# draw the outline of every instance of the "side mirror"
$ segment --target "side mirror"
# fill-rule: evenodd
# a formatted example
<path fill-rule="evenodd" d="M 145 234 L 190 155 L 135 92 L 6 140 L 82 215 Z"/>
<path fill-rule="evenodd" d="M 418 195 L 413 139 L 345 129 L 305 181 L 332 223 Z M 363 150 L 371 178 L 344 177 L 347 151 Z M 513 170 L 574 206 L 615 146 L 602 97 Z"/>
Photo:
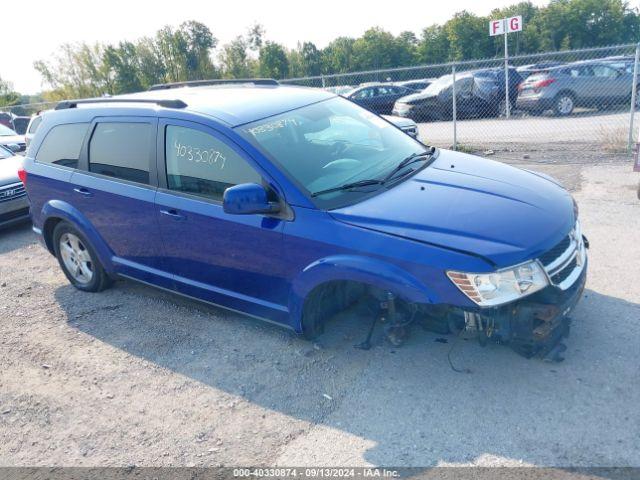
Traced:
<path fill-rule="evenodd" d="M 224 192 L 223 197 L 223 208 L 225 213 L 232 214 L 264 214 L 277 213 L 280 209 L 279 205 L 269 202 L 266 189 L 262 186 L 254 183 L 246 183 L 227 188 Z"/>
<path fill-rule="evenodd" d="M 12 143 L 5 146 L 14 153 L 18 153 L 22 150 L 21 149 L 20 145 Z"/>

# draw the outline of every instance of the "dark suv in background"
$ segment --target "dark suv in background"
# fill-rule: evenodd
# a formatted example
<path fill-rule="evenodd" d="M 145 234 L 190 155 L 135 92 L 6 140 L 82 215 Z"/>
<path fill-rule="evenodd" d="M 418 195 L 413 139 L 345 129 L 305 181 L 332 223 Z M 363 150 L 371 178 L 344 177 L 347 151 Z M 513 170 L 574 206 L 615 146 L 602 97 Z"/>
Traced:
<path fill-rule="evenodd" d="M 455 83 L 457 116 L 462 117 L 487 117 L 504 115 L 506 108 L 506 94 L 504 74 L 504 69 L 494 68 L 459 73 L 456 77 Z M 452 118 L 453 75 L 446 75 L 441 77 L 423 91 L 400 98 L 396 103 L 393 110 L 393 115 L 410 118 L 416 121 L 435 120 L 446 120 Z M 509 75 L 509 82 L 510 104 L 513 109 L 517 98 L 517 86 L 522 81 L 522 77 L 514 68 L 510 68 Z"/>

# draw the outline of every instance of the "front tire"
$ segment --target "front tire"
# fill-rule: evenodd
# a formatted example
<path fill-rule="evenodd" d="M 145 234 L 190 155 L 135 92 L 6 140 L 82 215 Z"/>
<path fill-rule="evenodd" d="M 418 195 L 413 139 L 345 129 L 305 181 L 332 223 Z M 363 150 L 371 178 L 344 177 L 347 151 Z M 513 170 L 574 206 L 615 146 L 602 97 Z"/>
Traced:
<path fill-rule="evenodd" d="M 72 285 L 80 290 L 90 292 L 99 292 L 111 286 L 111 281 L 100 262 L 93 248 L 85 236 L 70 224 L 66 222 L 60 222 L 53 231 L 53 244 L 56 257 L 65 275 Z"/>

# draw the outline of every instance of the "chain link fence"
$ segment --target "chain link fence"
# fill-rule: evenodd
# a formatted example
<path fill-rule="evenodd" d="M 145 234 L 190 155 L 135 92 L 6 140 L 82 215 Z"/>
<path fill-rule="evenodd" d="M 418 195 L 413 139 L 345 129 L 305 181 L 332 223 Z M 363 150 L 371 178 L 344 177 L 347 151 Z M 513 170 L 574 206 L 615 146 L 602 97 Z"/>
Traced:
<path fill-rule="evenodd" d="M 577 163 L 630 157 L 636 137 L 634 127 L 640 125 L 636 113 L 640 104 L 637 90 L 640 79 L 638 60 L 640 43 L 608 47 L 516 56 L 458 62 L 300 78 L 284 79 L 280 83 L 327 89 L 342 95 L 379 114 L 390 114 L 411 119 L 419 123 L 420 137 L 426 143 L 505 159 L 550 162 L 556 159 L 569 160 Z M 56 103 L 38 103 L 0 108 L 0 123 L 14 127 L 22 135 L 31 115 L 54 107 Z"/>
<path fill-rule="evenodd" d="M 281 80 L 282 83 L 327 89 L 344 96 L 379 114 L 390 114 L 411 119 L 420 123 L 420 134 L 423 141 L 432 145 L 512 159 L 533 159 L 550 162 L 557 158 L 579 162 L 602 158 L 617 158 L 630 156 L 634 140 L 634 123 L 640 96 L 636 92 L 640 77 L 638 73 L 638 45 L 630 44 L 608 47 L 517 56 L 449 63 Z"/>

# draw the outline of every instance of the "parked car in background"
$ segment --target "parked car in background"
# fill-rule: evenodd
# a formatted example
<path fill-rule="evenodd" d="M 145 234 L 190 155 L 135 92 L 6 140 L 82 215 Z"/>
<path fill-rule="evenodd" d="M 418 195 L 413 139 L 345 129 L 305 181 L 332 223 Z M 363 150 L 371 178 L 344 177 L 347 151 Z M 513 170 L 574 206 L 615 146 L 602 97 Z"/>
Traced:
<path fill-rule="evenodd" d="M 25 134 L 25 139 L 26 147 L 28 148 L 39 126 L 42 121 L 42 113 L 38 113 L 38 114 L 32 117 L 28 125 L 27 130 Z"/>
<path fill-rule="evenodd" d="M 389 115 L 382 115 L 383 119 L 384 118 L 399 128 L 404 132 L 415 139 L 419 139 L 419 132 L 417 124 L 412 120 L 408 118 Z"/>
<path fill-rule="evenodd" d="M 15 116 L 12 121 L 13 130 L 20 135 L 24 135 L 26 132 L 29 124 L 32 118 L 28 116 Z"/>
<path fill-rule="evenodd" d="M 614 56 L 603 58 L 601 61 L 616 69 L 624 71 L 628 73 L 632 74 L 634 69 L 635 57 L 626 55 L 621 55 L 619 56 Z"/>
<path fill-rule="evenodd" d="M 523 80 L 534 73 L 538 73 L 542 70 L 558 66 L 565 64 L 565 62 L 555 61 L 547 61 L 531 64 L 525 65 L 515 68 Z"/>
<path fill-rule="evenodd" d="M 327 87 L 323 89 L 326 91 L 340 95 L 344 95 L 352 91 L 355 87 L 354 86 L 346 85 L 342 85 L 344 86 L 339 86 Z"/>
<path fill-rule="evenodd" d="M 18 173 L 22 166 L 24 157 L 15 155 L 12 151 L 0 145 L 0 229 L 17 223 L 29 221 L 29 204 L 24 185 L 21 183 Z"/>
<path fill-rule="evenodd" d="M 408 88 L 417 91 L 421 91 L 427 88 L 436 79 L 419 79 L 394 82 L 394 84 L 400 86 Z"/>
<path fill-rule="evenodd" d="M 547 110 L 552 110 L 557 116 L 566 116 L 571 114 L 576 107 L 605 109 L 615 104 L 628 102 L 631 97 L 633 78 L 632 73 L 615 68 L 608 62 L 600 62 L 588 61 L 569 64 L 562 66 L 550 68 L 528 77 L 519 87 L 520 91 L 517 103 L 517 107 L 532 114 L 541 114 Z"/>
<path fill-rule="evenodd" d="M 0 124 L 0 145 L 4 146 L 8 148 L 14 152 L 22 152 L 26 150 L 26 146 L 25 137 L 19 134 L 10 128 Z"/>
<path fill-rule="evenodd" d="M 344 94 L 343 96 L 372 112 L 379 114 L 391 114 L 396 100 L 411 93 L 415 93 L 415 91 L 406 87 L 385 83 L 377 83 L 375 84 L 366 84 L 356 88 L 349 92 Z"/>
<path fill-rule="evenodd" d="M 13 125 L 12 122 L 14 115 L 8 112 L 4 112 L 0 111 L 0 126 L 4 126 L 13 129 Z"/>
<path fill-rule="evenodd" d="M 458 117 L 486 117 L 503 115 L 506 109 L 506 102 L 504 74 L 503 69 L 485 69 L 461 73 L 456 76 L 456 108 Z M 445 75 L 437 80 L 423 91 L 400 98 L 396 103 L 393 109 L 393 115 L 410 118 L 416 121 L 445 120 L 452 118 L 453 104 L 453 75 Z M 514 107 L 517 96 L 517 85 L 522 79 L 512 67 L 509 74 L 510 96 L 510 103 Z"/>

